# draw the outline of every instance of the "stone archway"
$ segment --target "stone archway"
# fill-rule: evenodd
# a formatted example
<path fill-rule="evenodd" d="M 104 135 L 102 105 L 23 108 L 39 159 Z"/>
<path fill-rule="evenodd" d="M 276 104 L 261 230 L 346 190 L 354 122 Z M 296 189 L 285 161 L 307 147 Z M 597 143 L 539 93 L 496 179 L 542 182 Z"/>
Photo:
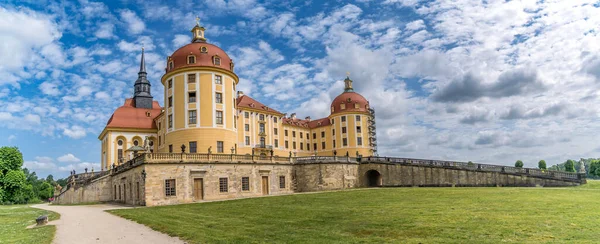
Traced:
<path fill-rule="evenodd" d="M 368 187 L 377 187 L 382 186 L 382 177 L 380 173 L 376 170 L 370 170 L 365 173 L 365 177 L 366 181 Z"/>

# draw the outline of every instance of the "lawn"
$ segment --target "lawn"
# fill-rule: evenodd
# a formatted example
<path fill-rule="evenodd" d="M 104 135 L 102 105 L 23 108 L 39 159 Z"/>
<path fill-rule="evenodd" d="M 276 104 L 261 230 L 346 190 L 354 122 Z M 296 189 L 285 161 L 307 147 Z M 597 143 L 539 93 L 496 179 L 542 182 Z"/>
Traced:
<path fill-rule="evenodd" d="M 493 243 L 506 242 L 529 243 L 549 242 L 556 243 L 597 243 L 600 238 L 600 181 L 589 181 L 588 185 L 570 188 L 396 188 L 368 189 L 312 194 L 305 194 L 170 206 L 117 210 L 109 212 L 146 225 L 156 230 L 179 237 L 192 243 L 238 242 L 273 243 L 346 243 L 370 242 L 377 243 L 387 242 L 408 243 Z"/>
<path fill-rule="evenodd" d="M 57 219 L 61 216 L 53 212 L 32 208 L 26 205 L 15 205 L 1 206 L 0 204 L 0 243 L 37 243 L 35 244 L 51 243 L 57 227 L 50 225 L 30 229 L 26 229 L 27 226 L 34 224 L 36 218 L 42 215 L 48 215 L 50 221 Z"/>

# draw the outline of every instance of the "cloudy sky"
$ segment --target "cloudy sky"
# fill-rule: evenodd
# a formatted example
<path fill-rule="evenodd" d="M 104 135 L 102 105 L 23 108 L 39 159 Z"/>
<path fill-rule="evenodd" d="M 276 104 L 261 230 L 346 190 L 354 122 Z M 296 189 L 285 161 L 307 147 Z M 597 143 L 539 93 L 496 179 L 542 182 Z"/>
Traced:
<path fill-rule="evenodd" d="M 435 1 L 413 0 L 302 1 L 208 0 L 146 1 L 127 0 L 103 2 L 85 1 L 8 1 L 0 4 L 0 145 L 17 145 L 24 154 L 25 166 L 44 176 L 50 173 L 62 178 L 72 169 L 99 168 L 100 154 L 98 136 L 113 111 L 132 95 L 142 44 L 146 49 L 149 76 L 155 98 L 162 103 L 160 78 L 164 71 L 166 57 L 179 47 L 190 41 L 190 31 L 199 15 L 210 42 L 221 46 L 235 61 L 241 90 L 280 111 L 318 118 L 327 116 L 331 100 L 341 92 L 346 72 L 350 72 L 356 90 L 365 96 L 376 110 L 380 155 L 457 160 L 510 165 L 520 158 L 528 167 L 535 167 L 541 158 L 551 165 L 570 159 L 600 155 L 599 122 L 600 82 L 600 1 L 575 0 L 517 1 L 493 0 L 443 0 Z"/>

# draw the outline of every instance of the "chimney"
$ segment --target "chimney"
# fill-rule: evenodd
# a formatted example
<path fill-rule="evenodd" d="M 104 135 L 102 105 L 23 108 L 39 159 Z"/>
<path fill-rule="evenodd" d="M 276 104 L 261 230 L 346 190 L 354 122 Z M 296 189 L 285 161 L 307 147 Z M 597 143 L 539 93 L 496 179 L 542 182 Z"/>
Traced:
<path fill-rule="evenodd" d="M 291 115 L 291 119 L 296 119 L 296 113 L 292 113 Z"/>
<path fill-rule="evenodd" d="M 245 95 L 244 94 L 242 91 L 241 91 L 237 91 L 237 98 L 239 98 Z"/>
<path fill-rule="evenodd" d="M 306 120 L 310 122 L 311 121 L 311 117 L 309 116 L 305 117 L 305 121 Z"/>

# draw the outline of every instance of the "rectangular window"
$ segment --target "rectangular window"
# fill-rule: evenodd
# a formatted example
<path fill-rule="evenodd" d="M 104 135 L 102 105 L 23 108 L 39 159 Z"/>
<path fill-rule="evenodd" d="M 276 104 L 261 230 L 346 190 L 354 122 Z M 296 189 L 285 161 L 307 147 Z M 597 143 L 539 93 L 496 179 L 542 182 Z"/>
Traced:
<path fill-rule="evenodd" d="M 334 119 L 331 119 L 330 123 L 333 125 L 334 123 Z"/>
<path fill-rule="evenodd" d="M 287 149 L 289 149 L 289 144 L 287 140 L 285 141 L 284 142 L 286 150 Z"/>
<path fill-rule="evenodd" d="M 332 135 L 335 136 L 335 129 L 332 129 Z"/>
<path fill-rule="evenodd" d="M 356 115 L 355 118 L 355 120 L 358 121 L 356 122 L 361 121 L 361 116 L 360 115 Z"/>
<path fill-rule="evenodd" d="M 259 120 L 262 121 L 264 121 L 265 117 L 263 114 L 260 114 L 259 116 Z"/>
<path fill-rule="evenodd" d="M 248 191 L 250 190 L 249 177 L 242 177 L 242 191 Z"/>
<path fill-rule="evenodd" d="M 346 122 L 346 116 L 342 116 L 341 118 L 341 122 Z"/>
<path fill-rule="evenodd" d="M 197 115 L 196 110 L 191 110 L 189 111 L 188 112 L 188 123 L 191 124 L 196 124 L 197 122 L 196 123 Z"/>
<path fill-rule="evenodd" d="M 336 146 L 336 142 L 337 141 L 333 140 L 333 148 L 337 147 Z"/>
<path fill-rule="evenodd" d="M 303 133 L 300 132 L 299 135 L 302 140 L 303 137 Z"/>
<path fill-rule="evenodd" d="M 310 133 L 306 133 L 306 139 L 310 139 L 309 134 Z"/>
<path fill-rule="evenodd" d="M 166 180 L 165 181 L 165 195 L 168 196 L 176 196 L 176 183 L 175 179 L 168 179 Z"/>
<path fill-rule="evenodd" d="M 342 139 L 343 141 L 343 146 L 348 146 L 347 139 L 348 138 L 344 138 Z"/>
<path fill-rule="evenodd" d="M 195 83 L 196 79 L 196 75 L 194 74 L 188 74 L 188 83 Z"/>
<path fill-rule="evenodd" d="M 324 138 L 325 137 L 325 133 L 323 130 L 321 133 L 321 137 Z"/>
<path fill-rule="evenodd" d="M 222 84 L 222 76 L 218 75 L 215 75 L 215 83 L 218 84 Z"/>
<path fill-rule="evenodd" d="M 168 82 L 168 88 L 172 88 L 172 83 L 173 85 L 172 80 L 173 79 L 169 79 Z"/>
<path fill-rule="evenodd" d="M 361 126 L 357 126 L 356 129 L 357 133 L 362 133 Z"/>
<path fill-rule="evenodd" d="M 189 92 L 188 97 L 188 102 L 191 103 L 195 103 L 196 101 L 196 92 Z"/>
<path fill-rule="evenodd" d="M 249 136 L 245 136 L 245 145 L 250 145 L 250 137 Z"/>
<path fill-rule="evenodd" d="M 223 153 L 224 151 L 224 142 L 222 141 L 217 141 L 217 152 L 219 153 Z"/>
<path fill-rule="evenodd" d="M 324 142 L 322 142 L 322 149 L 324 150 L 326 147 L 326 143 Z"/>
<path fill-rule="evenodd" d="M 275 123 L 279 122 L 278 121 L 277 117 L 273 117 L 273 122 Z"/>
<path fill-rule="evenodd" d="M 310 151 L 310 144 L 308 143 L 306 143 L 307 151 Z"/>
<path fill-rule="evenodd" d="M 169 153 L 173 153 L 173 146 L 171 143 L 169 146 Z"/>
<path fill-rule="evenodd" d="M 138 182 L 136 182 L 136 199 L 140 199 L 140 183 Z"/>
<path fill-rule="evenodd" d="M 189 153 L 197 153 L 197 143 L 196 141 L 193 141 L 189 142 Z"/>
<path fill-rule="evenodd" d="M 316 152 L 317 148 L 317 143 L 313 143 L 313 148 Z"/>
<path fill-rule="evenodd" d="M 223 103 L 222 100 L 222 93 L 218 92 L 216 92 L 215 95 L 215 99 L 216 103 L 220 103 L 219 104 Z"/>
<path fill-rule="evenodd" d="M 284 134 L 287 138 L 288 134 L 288 130 L 284 130 Z"/>
<path fill-rule="evenodd" d="M 219 178 L 219 188 L 220 192 L 224 193 L 227 192 L 228 192 L 228 179 L 226 178 Z"/>
<path fill-rule="evenodd" d="M 274 128 L 274 135 L 278 135 L 278 128 Z"/>
<path fill-rule="evenodd" d="M 300 143 L 300 150 L 304 150 L 304 148 L 303 143 Z"/>
<path fill-rule="evenodd" d="M 293 142 L 292 143 L 294 151 L 296 148 L 296 142 L 295 141 Z"/>
<path fill-rule="evenodd" d="M 342 132 L 343 134 L 347 133 L 347 128 L 346 127 L 342 127 Z"/>
<path fill-rule="evenodd" d="M 123 157 L 123 149 L 118 149 L 118 160 L 121 160 Z"/>
<path fill-rule="evenodd" d="M 357 137 L 357 144 L 358 146 L 362 146 L 362 137 Z"/>
<path fill-rule="evenodd" d="M 223 123 L 223 112 L 221 111 L 216 111 L 216 124 L 222 125 Z"/>
<path fill-rule="evenodd" d="M 245 124 L 245 131 L 249 131 L 250 130 L 249 125 L 250 124 Z"/>
<path fill-rule="evenodd" d="M 314 133 L 313 134 L 313 139 L 316 139 L 317 136 L 316 135 L 318 134 Z"/>
<path fill-rule="evenodd" d="M 292 131 L 292 137 L 296 138 L 294 137 L 296 137 L 296 132 L 294 131 Z"/>
<path fill-rule="evenodd" d="M 245 118 L 249 118 L 249 112 L 245 112 L 244 115 Z"/>
<path fill-rule="evenodd" d="M 169 128 L 173 128 L 173 115 L 169 115 L 168 118 Z"/>
<path fill-rule="evenodd" d="M 279 187 L 282 189 L 286 188 L 285 180 L 285 176 L 280 176 L 279 179 Z"/>
<path fill-rule="evenodd" d="M 171 95 L 168 99 L 168 106 L 171 107 L 173 106 L 173 100 Z"/>
<path fill-rule="evenodd" d="M 278 139 L 274 139 L 274 147 L 277 148 L 278 146 Z"/>
<path fill-rule="evenodd" d="M 265 124 L 261 123 L 260 125 L 259 123 L 259 133 L 265 133 Z"/>

